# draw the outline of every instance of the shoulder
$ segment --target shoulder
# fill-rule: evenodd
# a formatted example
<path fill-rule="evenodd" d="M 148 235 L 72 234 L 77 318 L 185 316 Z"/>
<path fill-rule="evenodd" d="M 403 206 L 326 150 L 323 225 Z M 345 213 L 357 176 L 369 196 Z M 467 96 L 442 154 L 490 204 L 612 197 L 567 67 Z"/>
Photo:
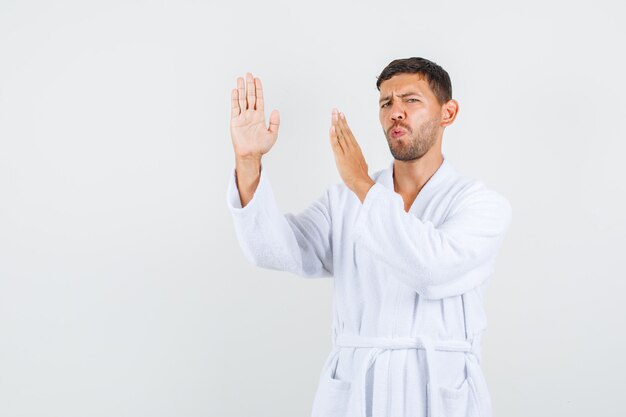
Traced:
<path fill-rule="evenodd" d="M 509 200 L 506 196 L 487 185 L 484 181 L 458 173 L 450 177 L 448 190 L 452 195 L 452 213 L 461 210 L 475 209 L 485 211 L 490 214 L 510 220 L 512 213 L 512 206 Z"/>

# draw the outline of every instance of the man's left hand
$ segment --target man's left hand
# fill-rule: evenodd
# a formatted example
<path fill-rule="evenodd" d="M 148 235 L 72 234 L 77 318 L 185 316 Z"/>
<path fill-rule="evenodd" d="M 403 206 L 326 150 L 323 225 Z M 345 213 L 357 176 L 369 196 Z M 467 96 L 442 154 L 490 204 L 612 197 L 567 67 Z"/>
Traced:
<path fill-rule="evenodd" d="M 332 114 L 332 122 L 330 130 L 330 140 L 336 163 L 338 170 L 346 186 L 352 190 L 357 196 L 362 203 L 368 191 L 375 183 L 368 174 L 368 167 L 363 156 L 361 149 L 349 128 L 344 114 L 337 111 L 337 109 L 333 109 Z"/>

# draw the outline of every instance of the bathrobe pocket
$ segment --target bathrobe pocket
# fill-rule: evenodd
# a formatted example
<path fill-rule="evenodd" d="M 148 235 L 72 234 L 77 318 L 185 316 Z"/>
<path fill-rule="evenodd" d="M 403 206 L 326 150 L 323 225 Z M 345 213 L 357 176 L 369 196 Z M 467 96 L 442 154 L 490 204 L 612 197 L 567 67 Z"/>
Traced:
<path fill-rule="evenodd" d="M 312 417 L 346 417 L 348 414 L 348 407 L 351 391 L 351 381 L 340 380 L 335 378 L 335 371 L 339 355 L 337 351 L 327 362 L 323 368 L 318 387 L 313 404 Z"/>
<path fill-rule="evenodd" d="M 442 417 L 488 417 L 479 413 L 476 398 L 476 392 L 474 382 L 471 377 L 468 376 L 459 387 L 455 387 L 439 386 L 437 391 L 440 409 Z"/>

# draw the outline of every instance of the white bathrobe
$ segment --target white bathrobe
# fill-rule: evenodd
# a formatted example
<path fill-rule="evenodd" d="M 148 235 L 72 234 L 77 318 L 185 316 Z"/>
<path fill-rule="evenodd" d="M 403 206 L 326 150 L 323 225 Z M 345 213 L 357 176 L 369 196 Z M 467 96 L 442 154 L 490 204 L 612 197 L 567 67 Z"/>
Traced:
<path fill-rule="evenodd" d="M 313 406 L 312 417 L 475 417 L 491 417 L 491 403 L 487 385 L 480 367 L 480 338 L 487 325 L 482 301 L 485 287 L 494 270 L 495 259 L 511 220 L 511 206 L 507 199 L 477 180 L 466 178 L 454 169 L 444 155 L 443 163 L 420 191 L 409 211 L 405 212 L 402 197 L 393 190 L 393 165 L 372 175 L 374 183 L 363 203 L 343 184 L 334 185 L 300 214 L 283 214 L 277 206 L 267 175 L 261 167 L 260 182 L 252 200 L 242 209 L 234 168 L 226 196 L 240 244 L 247 259 L 261 267 L 292 272 L 303 277 L 334 277 L 333 348 L 322 370 Z"/>

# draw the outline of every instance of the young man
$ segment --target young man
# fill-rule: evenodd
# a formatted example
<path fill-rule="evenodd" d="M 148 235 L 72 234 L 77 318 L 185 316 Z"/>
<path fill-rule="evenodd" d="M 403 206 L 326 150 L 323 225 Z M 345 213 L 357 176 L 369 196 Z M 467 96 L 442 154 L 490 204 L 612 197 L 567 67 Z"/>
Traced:
<path fill-rule="evenodd" d="M 299 215 L 282 214 L 275 202 L 270 183 L 261 166 L 261 157 L 275 144 L 279 126 L 279 112 L 271 112 L 269 129 L 265 124 L 262 82 L 248 73 L 245 80 L 239 77 L 232 93 L 231 135 L 236 161 L 227 196 L 239 241 L 248 260 L 261 267 L 288 271 L 306 277 L 334 277 L 333 348 L 323 368 L 313 406 L 313 417 L 358 416 L 392 417 L 491 416 L 491 400 L 480 366 L 480 338 L 486 326 L 482 295 L 493 270 L 495 259 L 511 220 L 511 207 L 508 200 L 479 181 L 461 176 L 440 151 L 444 129 L 454 121 L 460 106 L 452 99 L 450 77 L 439 65 L 422 58 L 394 59 L 378 77 L 380 121 L 394 161 L 388 168 L 369 175 L 367 164 L 343 114 L 333 109 L 329 136 L 337 167 L 344 183 L 330 187 L 327 192 Z"/>

